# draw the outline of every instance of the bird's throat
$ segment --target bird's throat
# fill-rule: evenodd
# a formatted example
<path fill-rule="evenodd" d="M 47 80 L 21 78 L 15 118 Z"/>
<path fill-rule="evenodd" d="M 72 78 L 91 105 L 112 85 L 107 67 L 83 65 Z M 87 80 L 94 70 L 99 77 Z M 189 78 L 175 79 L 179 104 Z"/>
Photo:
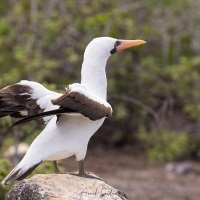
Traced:
<path fill-rule="evenodd" d="M 81 74 L 81 83 L 91 91 L 93 92 L 98 96 L 106 100 L 107 90 L 107 81 L 106 74 L 105 70 L 106 62 L 102 61 L 88 60 L 84 60 L 82 67 Z"/>

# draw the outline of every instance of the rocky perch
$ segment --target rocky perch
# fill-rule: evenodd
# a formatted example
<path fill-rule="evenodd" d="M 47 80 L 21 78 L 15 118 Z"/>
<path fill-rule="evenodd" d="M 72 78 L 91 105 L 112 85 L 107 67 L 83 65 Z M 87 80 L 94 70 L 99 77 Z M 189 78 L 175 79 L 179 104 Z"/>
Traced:
<path fill-rule="evenodd" d="M 38 174 L 29 179 L 26 179 L 15 184 L 7 194 L 4 200 L 19 200 L 17 199 L 24 200 L 128 200 L 125 194 L 116 189 L 115 189 L 103 181 L 95 179 L 83 178 L 75 176 L 68 174 Z"/>

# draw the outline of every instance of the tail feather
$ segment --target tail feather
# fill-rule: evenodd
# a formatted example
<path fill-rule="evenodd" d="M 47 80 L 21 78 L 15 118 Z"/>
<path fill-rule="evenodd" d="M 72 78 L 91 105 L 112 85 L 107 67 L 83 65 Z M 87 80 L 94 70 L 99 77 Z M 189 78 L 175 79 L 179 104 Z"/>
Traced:
<path fill-rule="evenodd" d="M 2 182 L 2 185 L 6 185 L 10 184 L 15 181 L 17 180 L 19 181 L 27 177 L 41 162 L 38 163 L 30 167 L 26 170 L 23 169 L 23 165 L 21 168 L 17 166 L 6 176 Z"/>
<path fill-rule="evenodd" d="M 19 181 L 25 178 L 38 166 L 41 162 L 36 164 L 30 168 L 17 179 Z"/>

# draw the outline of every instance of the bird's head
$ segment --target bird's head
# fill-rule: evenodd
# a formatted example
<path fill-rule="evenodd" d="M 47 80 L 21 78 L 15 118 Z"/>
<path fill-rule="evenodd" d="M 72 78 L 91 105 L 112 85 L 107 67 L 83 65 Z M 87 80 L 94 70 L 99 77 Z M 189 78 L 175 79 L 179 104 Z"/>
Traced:
<path fill-rule="evenodd" d="M 128 48 L 140 45 L 146 43 L 144 40 L 125 40 L 117 39 L 109 37 L 99 37 L 94 39 L 87 45 L 85 52 L 85 56 L 92 56 L 92 55 L 99 58 L 103 58 L 108 59 L 110 55 L 111 55 L 119 51 L 121 51 Z"/>

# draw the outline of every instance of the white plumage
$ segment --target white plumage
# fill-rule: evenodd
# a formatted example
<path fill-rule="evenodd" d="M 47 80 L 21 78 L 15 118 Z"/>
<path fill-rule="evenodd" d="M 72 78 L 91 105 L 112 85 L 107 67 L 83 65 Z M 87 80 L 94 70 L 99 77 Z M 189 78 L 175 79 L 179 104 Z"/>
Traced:
<path fill-rule="evenodd" d="M 78 83 L 69 85 L 64 94 L 62 94 L 50 91 L 40 84 L 32 81 L 22 81 L 16 84 L 7 87 L 0 90 L 0 116 L 10 115 L 16 117 L 26 117 L 31 119 L 38 115 L 43 118 L 47 124 L 45 128 L 35 139 L 24 157 L 21 161 L 5 178 L 2 182 L 2 184 L 9 184 L 14 181 L 24 179 L 41 161 L 54 161 L 63 159 L 74 155 L 76 156 L 76 160 L 81 162 L 80 169 L 79 168 L 80 175 L 87 177 L 83 167 L 83 161 L 85 157 L 88 143 L 90 138 L 99 128 L 103 123 L 106 117 L 110 116 L 112 113 L 112 109 L 110 105 L 106 100 L 107 82 L 105 70 L 107 60 L 111 54 L 129 47 L 139 45 L 145 43 L 143 40 L 119 40 L 107 37 L 103 37 L 101 38 L 97 38 L 91 41 L 85 51 L 81 74 L 81 84 Z M 27 115 L 25 116 L 21 114 L 26 111 Z M 49 116 L 48 110 L 52 114 Z M 38 113 L 43 112 L 42 115 Z"/>

